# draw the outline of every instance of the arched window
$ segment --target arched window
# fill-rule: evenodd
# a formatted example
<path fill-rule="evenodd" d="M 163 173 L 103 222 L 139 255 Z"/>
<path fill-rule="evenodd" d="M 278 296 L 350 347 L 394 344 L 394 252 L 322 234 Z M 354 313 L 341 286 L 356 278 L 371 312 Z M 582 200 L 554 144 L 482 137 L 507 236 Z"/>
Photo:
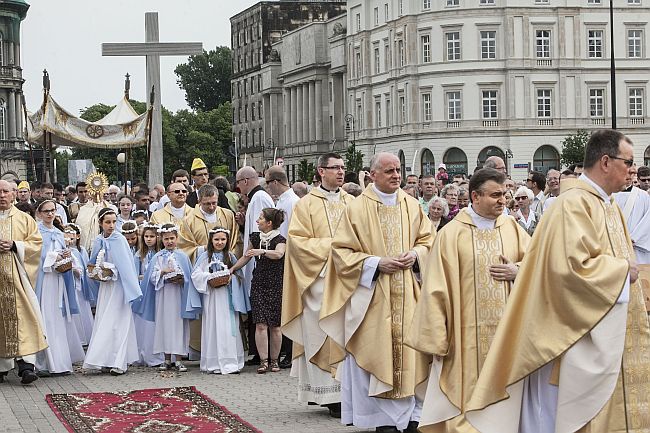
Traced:
<path fill-rule="evenodd" d="M 646 166 L 650 166 L 650 146 L 648 146 L 645 151 L 644 156 L 644 165 Z"/>
<path fill-rule="evenodd" d="M 464 151 L 456 147 L 452 147 L 446 151 L 443 157 L 443 161 L 446 166 L 447 172 L 449 175 L 451 181 L 454 175 L 461 174 L 468 175 L 468 164 L 467 157 Z"/>
<path fill-rule="evenodd" d="M 423 175 L 435 175 L 435 161 L 434 157 L 432 153 L 429 149 L 425 149 L 422 151 L 421 162 L 421 169 L 420 173 Z"/>
<path fill-rule="evenodd" d="M 478 156 L 477 165 L 482 168 L 484 163 L 487 159 L 492 156 L 497 156 L 504 160 L 506 160 L 504 152 L 499 148 L 495 146 L 488 146 L 481 150 Z"/>
<path fill-rule="evenodd" d="M 0 98 L 0 140 L 6 140 L 7 138 L 6 127 L 6 104 L 4 100 Z"/>
<path fill-rule="evenodd" d="M 405 156 L 403 150 L 400 149 L 398 152 L 398 156 L 400 163 L 400 167 L 403 180 L 407 176 L 406 171 Z"/>
<path fill-rule="evenodd" d="M 557 150 L 553 146 L 549 145 L 543 145 L 536 150 L 534 154 L 533 163 L 533 170 L 538 171 L 544 173 L 551 169 L 560 170 L 560 156 Z"/>

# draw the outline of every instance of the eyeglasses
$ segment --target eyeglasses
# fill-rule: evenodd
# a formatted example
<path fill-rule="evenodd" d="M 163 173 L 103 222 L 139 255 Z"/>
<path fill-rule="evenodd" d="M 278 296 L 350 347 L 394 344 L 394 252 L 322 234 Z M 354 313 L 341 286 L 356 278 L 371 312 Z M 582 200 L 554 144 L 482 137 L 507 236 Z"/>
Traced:
<path fill-rule="evenodd" d="M 248 179 L 251 179 L 247 177 L 248 178 L 244 178 L 238 179 L 236 180 L 236 184 L 240 184 L 239 183 Z"/>
<path fill-rule="evenodd" d="M 526 182 L 533 182 L 533 179 L 527 179 Z"/>
<path fill-rule="evenodd" d="M 650 178 L 643 178 L 639 177 L 638 180 L 640 182 L 650 182 Z"/>
<path fill-rule="evenodd" d="M 339 165 L 335 165 L 333 166 L 324 166 L 320 168 L 326 169 L 338 171 L 340 170 L 345 171 L 347 167 Z"/>
<path fill-rule="evenodd" d="M 515 200 L 520 201 L 518 200 L 523 200 L 529 197 L 525 196 L 518 196 L 520 197 L 515 197 Z"/>
<path fill-rule="evenodd" d="M 609 157 L 613 159 L 619 160 L 623 161 L 626 166 L 631 168 L 634 163 L 634 161 L 633 159 L 629 159 L 621 158 L 616 156 L 610 155 L 606 155 Z"/>
<path fill-rule="evenodd" d="M 193 175 L 196 177 L 209 177 L 209 173 L 205 172 L 207 173 L 197 173 Z"/>
<path fill-rule="evenodd" d="M 46 210 L 41 210 L 40 212 L 44 214 L 54 214 L 56 211 L 56 209 L 48 209 Z"/>
<path fill-rule="evenodd" d="M 184 189 L 178 189 L 170 191 L 174 193 L 177 194 L 187 194 L 188 191 Z"/>
<path fill-rule="evenodd" d="M 560 180 L 559 177 L 550 177 L 545 180 L 549 181 L 558 181 Z"/>

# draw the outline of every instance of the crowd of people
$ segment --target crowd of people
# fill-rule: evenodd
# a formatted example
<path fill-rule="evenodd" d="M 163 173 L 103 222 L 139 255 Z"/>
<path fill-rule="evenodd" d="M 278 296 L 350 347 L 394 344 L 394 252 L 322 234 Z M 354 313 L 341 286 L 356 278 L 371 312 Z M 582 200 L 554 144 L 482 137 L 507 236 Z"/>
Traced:
<path fill-rule="evenodd" d="M 261 173 L 248 166 L 239 169 L 232 187 L 225 177 L 211 176 L 203 161 L 195 158 L 190 171 L 175 170 L 168 186 L 139 184 L 125 190 L 113 185 L 99 193 L 82 183 L 66 187 L 54 184 L 0 181 L 0 307 L 4 320 L 0 340 L 0 382 L 15 365 L 24 385 L 44 376 L 71 374 L 74 364 L 122 376 L 132 363 L 185 373 L 188 360 L 197 360 L 203 373 L 240 374 L 245 364 L 255 365 L 257 374 L 274 373 L 288 367 L 298 380 L 298 398 L 302 402 L 324 406 L 343 423 L 382 432 L 641 432 L 650 430 L 650 331 L 636 263 L 650 264 L 650 168 L 634 166 L 632 141 L 616 131 L 595 131 L 587 145 L 585 162 L 562 170 L 530 171 L 526 179 L 510 179 L 503 159 L 492 156 L 471 175 L 448 173 L 443 163 L 435 175 L 401 175 L 399 158 L 389 153 L 378 153 L 361 173 L 348 174 L 342 157 L 332 152 L 320 156 L 313 182 L 289 182 L 284 167 L 274 166 Z"/>

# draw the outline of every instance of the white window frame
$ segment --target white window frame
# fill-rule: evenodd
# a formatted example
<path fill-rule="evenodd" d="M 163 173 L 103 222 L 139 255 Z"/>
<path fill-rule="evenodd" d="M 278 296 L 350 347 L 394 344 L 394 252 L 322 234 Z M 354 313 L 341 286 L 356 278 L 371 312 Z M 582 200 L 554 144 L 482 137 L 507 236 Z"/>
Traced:
<path fill-rule="evenodd" d="M 388 3 L 385 3 L 384 6 L 384 22 L 388 22 L 389 20 L 389 7 Z"/>
<path fill-rule="evenodd" d="M 407 121 L 406 98 L 402 91 L 398 96 L 400 115 L 400 121 L 403 125 L 407 123 Z"/>
<path fill-rule="evenodd" d="M 629 117 L 644 117 L 644 104 L 645 88 L 641 87 L 629 87 L 628 90 L 628 113 Z"/>
<path fill-rule="evenodd" d="M 432 96 L 430 92 L 425 92 L 421 94 L 422 110 L 422 122 L 430 122 L 432 119 Z"/>
<path fill-rule="evenodd" d="M 461 30 L 451 30 L 445 32 L 446 58 L 447 61 L 458 61 L 462 59 L 461 42 Z"/>
<path fill-rule="evenodd" d="M 449 90 L 445 92 L 446 112 L 448 121 L 457 121 L 462 120 L 462 90 Z"/>
<path fill-rule="evenodd" d="M 399 63 L 399 67 L 404 67 L 406 64 L 406 52 L 403 39 L 399 39 L 397 42 L 398 54 Z"/>
<path fill-rule="evenodd" d="M 641 4 L 641 0 L 627 0 L 627 4 L 629 5 L 636 6 L 640 6 Z"/>
<path fill-rule="evenodd" d="M 593 87 L 595 88 L 589 88 L 589 116 L 593 118 L 605 118 L 605 106 L 606 100 L 605 93 L 605 89 L 598 87 L 599 88 Z"/>
<path fill-rule="evenodd" d="M 493 120 L 498 119 L 498 109 L 499 105 L 498 100 L 499 92 L 495 89 L 481 89 L 481 111 L 482 119 L 487 120 Z"/>
<path fill-rule="evenodd" d="M 361 31 L 361 15 L 360 13 L 356 13 L 355 17 L 356 27 L 356 31 L 357 33 Z"/>
<path fill-rule="evenodd" d="M 378 7 L 375 7 L 374 10 L 374 26 L 378 26 L 379 24 L 379 11 Z"/>
<path fill-rule="evenodd" d="M 587 54 L 588 58 L 604 58 L 604 46 L 603 42 L 605 33 L 603 29 L 588 29 L 587 34 L 587 44 L 588 50 Z M 598 36 L 595 34 L 597 33 L 601 34 Z"/>
<path fill-rule="evenodd" d="M 385 94 L 385 101 L 386 121 L 386 126 L 388 127 L 392 126 L 392 109 L 391 100 L 389 94 Z"/>
<path fill-rule="evenodd" d="M 644 33 L 643 29 L 636 28 L 632 29 L 627 29 L 627 58 L 643 58 L 643 43 Z"/>
<path fill-rule="evenodd" d="M 381 101 L 380 97 L 376 97 L 374 105 L 375 105 L 375 118 L 376 128 L 380 128 L 382 127 L 381 106 Z"/>
<path fill-rule="evenodd" d="M 378 44 L 373 47 L 374 65 L 374 69 L 375 67 L 374 73 L 377 74 L 381 73 L 380 48 L 379 50 L 379 48 Z"/>
<path fill-rule="evenodd" d="M 421 47 L 422 59 L 422 63 L 429 63 L 432 61 L 431 52 L 431 44 L 430 42 L 431 38 L 429 34 L 421 34 L 420 37 Z"/>
<path fill-rule="evenodd" d="M 536 92 L 536 108 L 537 118 L 546 119 L 553 117 L 553 89 L 549 88 L 538 88 Z"/>
<path fill-rule="evenodd" d="M 479 0 L 479 5 L 482 6 L 491 6 L 495 5 L 495 0 Z"/>
<path fill-rule="evenodd" d="M 459 7 L 459 0 L 446 0 L 446 7 Z"/>
<path fill-rule="evenodd" d="M 479 32 L 480 40 L 480 58 L 483 60 L 489 60 L 496 59 L 497 30 L 482 30 Z M 494 37 L 489 37 L 491 35 Z"/>
<path fill-rule="evenodd" d="M 536 58 L 541 59 L 550 59 L 552 50 L 552 29 L 535 29 L 535 50 Z"/>
<path fill-rule="evenodd" d="M 423 10 L 430 10 L 431 8 L 431 0 L 423 0 L 422 6 Z"/>
<path fill-rule="evenodd" d="M 587 4 L 589 5 L 596 6 L 600 6 L 602 4 L 602 0 L 587 0 Z"/>
<path fill-rule="evenodd" d="M 355 50 L 355 60 L 356 78 L 360 78 L 362 75 L 362 67 L 363 69 L 361 54 L 360 50 Z"/>

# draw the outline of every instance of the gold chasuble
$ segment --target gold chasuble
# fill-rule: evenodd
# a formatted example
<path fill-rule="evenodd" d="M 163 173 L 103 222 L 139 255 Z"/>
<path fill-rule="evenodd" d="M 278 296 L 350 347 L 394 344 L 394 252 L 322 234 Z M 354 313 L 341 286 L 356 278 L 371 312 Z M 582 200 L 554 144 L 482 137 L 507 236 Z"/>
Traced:
<path fill-rule="evenodd" d="M 333 238 L 346 207 L 355 198 L 341 189 L 338 201 L 328 200 L 321 189 L 314 187 L 307 196 L 297 202 L 293 210 L 289 227 L 285 257 L 283 287 L 282 312 L 282 330 L 293 342 L 292 358 L 296 359 L 304 354 L 302 326 L 300 319 L 303 313 L 303 297 L 321 275 L 329 258 Z M 309 360 L 324 371 L 331 372 L 330 355 L 332 351 L 337 352 L 339 359 L 342 352 L 328 337 L 316 355 Z"/>
<path fill-rule="evenodd" d="M 411 321 L 420 292 L 420 286 L 412 269 L 397 272 L 393 274 L 380 273 L 372 290 L 360 285 L 365 260 L 370 257 L 395 257 L 405 252 L 414 251 L 421 266 L 433 243 L 433 236 L 430 222 L 417 201 L 400 190 L 397 191 L 397 206 L 384 206 L 370 184 L 361 195 L 349 204 L 333 240 L 331 257 L 326 270 L 324 295 L 320 318 L 321 328 L 338 344 L 354 357 L 357 365 L 371 375 L 370 396 L 397 399 L 415 395 L 415 386 L 426 379 L 428 362 L 426 356 L 404 345 L 404 338 L 409 332 Z M 344 359 L 340 356 L 329 361 L 334 365 Z"/>
<path fill-rule="evenodd" d="M 16 252 L 0 253 L 0 358 L 12 358 L 30 355 L 47 348 L 42 328 L 39 308 L 33 288 L 36 282 L 42 243 L 42 238 L 35 222 L 31 217 L 12 206 L 5 212 L 0 211 L 0 239 L 14 241 L 16 246 Z"/>
<path fill-rule="evenodd" d="M 531 387 L 536 385 L 544 370 L 552 370 L 551 378 L 538 385 L 540 390 L 554 386 L 557 402 L 555 432 L 612 433 L 650 433 L 650 333 L 641 287 L 636 283 L 629 285 L 629 265 L 627 259 L 633 256 L 631 241 L 620 209 L 612 199 L 604 197 L 589 182 L 578 179 L 562 181 L 562 193 L 541 219 L 522 265 L 502 320 L 467 408 L 466 418 L 480 431 L 486 433 L 518 433 L 520 423 L 525 424 L 529 415 L 521 408 L 532 400 L 526 398 Z"/>
<path fill-rule="evenodd" d="M 198 205 L 188 213 L 187 213 L 180 227 L 179 246 L 184 253 L 188 255 L 193 265 L 198 257 L 197 253 L 200 247 L 204 251 L 206 250 L 208 238 L 208 232 L 215 227 L 219 226 L 230 230 L 230 239 L 229 248 L 237 257 L 241 257 L 241 244 L 239 241 L 239 227 L 234 218 L 234 213 L 230 210 L 217 207 L 216 212 L 216 223 L 208 222 L 201 210 L 200 205 Z M 190 320 L 190 347 L 195 350 L 200 352 L 201 344 L 201 319 Z"/>
<path fill-rule="evenodd" d="M 162 208 L 156 211 L 152 214 L 149 222 L 152 224 L 156 224 L 160 225 L 170 223 L 174 224 L 180 228 L 184 219 L 193 211 L 193 208 L 185 204 L 184 207 L 184 217 L 179 219 L 174 216 L 169 207 L 172 204 L 168 203 Z"/>
<path fill-rule="evenodd" d="M 180 227 L 180 236 L 184 242 L 181 248 L 188 256 L 193 264 L 197 258 L 197 252 L 200 247 L 207 248 L 208 232 L 215 227 L 220 226 L 230 231 L 230 240 L 229 247 L 230 251 L 238 257 L 241 257 L 242 251 L 241 242 L 239 242 L 239 227 L 234 218 L 234 214 L 231 210 L 217 207 L 216 212 L 217 219 L 215 223 L 207 221 L 198 204 L 194 209 L 187 213 Z"/>
<path fill-rule="evenodd" d="M 439 231 L 431 252 L 424 267 L 422 290 L 406 344 L 422 352 L 442 358 L 433 361 L 427 385 L 418 388 L 418 394 L 426 394 L 418 431 L 456 433 L 475 432 L 462 415 L 484 363 L 511 290 L 511 283 L 493 279 L 489 271 L 490 265 L 503 264 L 502 255 L 515 264 L 522 261 L 531 238 L 512 217 L 501 215 L 494 221 L 494 229 L 478 229 L 469 212 L 464 208 L 443 230 Z"/>

